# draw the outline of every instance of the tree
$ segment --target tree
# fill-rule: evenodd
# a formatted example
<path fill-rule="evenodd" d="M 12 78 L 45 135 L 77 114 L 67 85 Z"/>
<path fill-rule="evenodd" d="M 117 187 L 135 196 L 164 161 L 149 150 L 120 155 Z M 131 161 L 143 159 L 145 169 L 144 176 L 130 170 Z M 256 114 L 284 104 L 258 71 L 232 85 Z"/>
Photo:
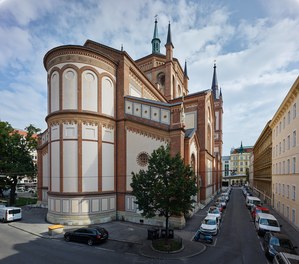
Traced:
<path fill-rule="evenodd" d="M 141 170 L 137 173 L 132 173 L 132 181 L 131 185 L 132 189 L 132 193 L 136 198 L 135 202 L 138 206 L 139 210 L 142 210 L 142 216 L 149 218 L 151 218 L 157 215 L 165 217 L 166 225 L 166 237 L 168 237 L 169 223 L 169 219 L 171 216 L 185 214 L 194 208 L 193 203 L 195 202 L 192 198 L 197 192 L 196 181 L 192 167 L 184 165 L 183 161 L 178 154 L 171 158 L 169 146 L 166 147 L 162 146 L 154 151 L 149 158 L 147 171 Z"/>
<path fill-rule="evenodd" d="M 31 154 L 32 151 L 36 150 L 37 146 L 37 139 L 36 135 L 41 129 L 35 128 L 32 124 L 25 128 L 26 136 L 21 135 L 18 131 L 14 130 L 8 122 L 4 122 L 0 121 L 0 172 L 2 184 L 8 186 L 10 189 L 10 204 L 15 204 L 15 194 L 18 178 L 24 176 L 32 177 L 36 175 L 37 169 L 36 165 L 33 161 Z"/>

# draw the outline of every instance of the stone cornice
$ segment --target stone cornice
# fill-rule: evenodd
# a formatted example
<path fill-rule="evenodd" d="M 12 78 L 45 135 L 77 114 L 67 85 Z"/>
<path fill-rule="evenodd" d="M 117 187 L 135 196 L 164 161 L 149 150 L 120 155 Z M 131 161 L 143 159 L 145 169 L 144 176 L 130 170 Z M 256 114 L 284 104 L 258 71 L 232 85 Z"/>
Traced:
<path fill-rule="evenodd" d="M 107 117 L 97 115 L 81 114 L 76 113 L 70 114 L 66 114 L 58 113 L 60 114 L 48 116 L 46 121 L 47 121 L 49 127 L 56 125 L 63 124 L 84 124 L 101 126 L 106 127 L 110 129 L 114 129 L 115 127 L 115 121 Z"/>
<path fill-rule="evenodd" d="M 76 47 L 71 47 L 65 46 L 67 47 L 62 47 L 49 51 L 45 56 L 44 61 L 44 65 L 47 70 L 60 63 L 81 63 L 95 66 L 106 70 L 112 74 L 116 76 L 116 68 L 118 63 L 111 58 L 109 58 L 103 54 L 98 54 L 80 46 Z"/>

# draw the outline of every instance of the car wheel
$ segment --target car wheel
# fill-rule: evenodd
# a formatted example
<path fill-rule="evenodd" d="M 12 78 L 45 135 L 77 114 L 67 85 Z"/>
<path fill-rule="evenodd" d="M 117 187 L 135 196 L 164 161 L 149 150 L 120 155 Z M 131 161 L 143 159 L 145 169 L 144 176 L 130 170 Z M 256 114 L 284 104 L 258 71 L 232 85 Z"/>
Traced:
<path fill-rule="evenodd" d="M 66 236 L 65 239 L 65 241 L 69 242 L 70 240 L 70 236 Z"/>
<path fill-rule="evenodd" d="M 92 239 L 88 239 L 87 244 L 90 246 L 94 245 L 93 244 L 93 240 Z"/>

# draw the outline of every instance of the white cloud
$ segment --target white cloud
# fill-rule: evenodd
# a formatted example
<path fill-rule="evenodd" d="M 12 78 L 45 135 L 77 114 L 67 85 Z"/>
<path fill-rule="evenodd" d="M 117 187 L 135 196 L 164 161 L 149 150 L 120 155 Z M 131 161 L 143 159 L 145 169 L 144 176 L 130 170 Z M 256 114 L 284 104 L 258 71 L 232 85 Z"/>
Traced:
<path fill-rule="evenodd" d="M 299 46 L 296 35 L 299 30 L 299 0 L 288 0 L 250 1 L 250 4 L 241 1 L 237 3 L 233 0 L 196 1 L 182 0 L 175 1 L 167 0 L 132 0 L 124 1 L 96 0 L 72 1 L 44 0 L 0 1 L 0 118 L 20 128 L 36 122 L 39 127 L 45 127 L 46 105 L 46 73 L 43 67 L 43 57 L 47 51 L 57 46 L 68 44 L 83 45 L 87 38 L 120 50 L 122 43 L 124 48 L 134 60 L 150 54 L 154 25 L 154 16 L 158 14 L 158 26 L 161 43 L 161 52 L 165 53 L 164 45 L 166 41 L 168 22 L 171 21 L 172 39 L 175 48 L 174 55 L 183 65 L 186 58 L 188 63 L 189 89 L 191 93 L 211 88 L 214 59 L 217 61 L 218 82 L 222 89 L 224 101 L 224 154 L 227 154 L 231 146 L 239 146 L 242 139 L 245 145 L 254 144 L 267 121 L 271 118 L 298 75 L 299 61 Z M 26 119 L 20 117 L 19 111 L 25 115 Z"/>

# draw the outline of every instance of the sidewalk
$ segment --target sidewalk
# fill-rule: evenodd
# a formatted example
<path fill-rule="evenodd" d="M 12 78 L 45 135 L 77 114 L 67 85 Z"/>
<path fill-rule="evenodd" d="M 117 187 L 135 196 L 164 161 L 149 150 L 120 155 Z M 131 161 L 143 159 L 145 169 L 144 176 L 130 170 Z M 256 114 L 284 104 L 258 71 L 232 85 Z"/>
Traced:
<path fill-rule="evenodd" d="M 139 248 L 139 254 L 149 258 L 168 259 L 176 259 L 192 257 L 201 253 L 206 250 L 206 246 L 203 244 L 198 242 L 192 241 L 193 232 L 190 232 L 182 230 L 175 230 L 175 235 L 176 235 L 182 238 L 184 247 L 181 251 L 170 253 L 163 253 L 156 251 L 152 248 L 152 241 L 147 239 L 147 230 L 149 226 L 120 221 L 115 221 L 107 223 L 99 224 L 108 230 L 109 234 L 109 240 L 135 245 Z M 27 207 L 23 207 L 23 216 L 22 220 L 8 223 L 8 225 L 41 238 L 48 239 L 63 239 L 65 231 L 73 230 L 82 227 L 80 226 L 64 226 L 64 232 L 61 234 L 49 235 L 48 228 L 51 224 L 46 221 L 47 208 L 33 207 L 25 206 Z"/>

